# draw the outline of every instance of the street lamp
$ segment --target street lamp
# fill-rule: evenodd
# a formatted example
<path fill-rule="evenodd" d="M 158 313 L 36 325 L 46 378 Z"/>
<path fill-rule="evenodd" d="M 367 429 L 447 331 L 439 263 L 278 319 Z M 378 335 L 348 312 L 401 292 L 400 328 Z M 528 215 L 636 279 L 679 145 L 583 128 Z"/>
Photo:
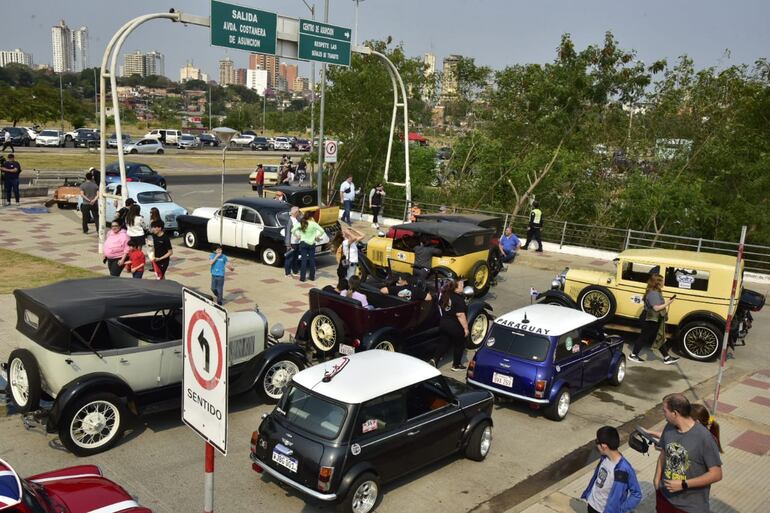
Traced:
<path fill-rule="evenodd" d="M 219 213 L 220 221 L 220 244 L 223 244 L 223 218 L 224 196 L 225 159 L 227 150 L 229 147 L 230 140 L 234 137 L 237 131 L 228 127 L 217 127 L 211 131 L 223 142 L 224 148 L 222 154 L 221 192 L 221 204 Z"/>

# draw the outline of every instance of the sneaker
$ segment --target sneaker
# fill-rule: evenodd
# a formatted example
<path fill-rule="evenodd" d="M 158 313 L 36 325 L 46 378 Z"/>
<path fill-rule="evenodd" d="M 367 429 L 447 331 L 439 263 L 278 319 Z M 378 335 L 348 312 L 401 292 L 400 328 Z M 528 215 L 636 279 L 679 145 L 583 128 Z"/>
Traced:
<path fill-rule="evenodd" d="M 637 355 L 635 354 L 630 354 L 628 357 L 628 359 L 635 362 L 640 363 L 644 362 L 644 360 Z"/>
<path fill-rule="evenodd" d="M 669 355 L 663 358 L 663 364 L 668 365 L 676 363 L 679 359 L 678 357 L 674 357 Z"/>
<path fill-rule="evenodd" d="M 451 368 L 451 370 L 457 372 L 464 371 L 468 368 L 464 365 L 462 364 L 455 366 L 454 364 Z"/>

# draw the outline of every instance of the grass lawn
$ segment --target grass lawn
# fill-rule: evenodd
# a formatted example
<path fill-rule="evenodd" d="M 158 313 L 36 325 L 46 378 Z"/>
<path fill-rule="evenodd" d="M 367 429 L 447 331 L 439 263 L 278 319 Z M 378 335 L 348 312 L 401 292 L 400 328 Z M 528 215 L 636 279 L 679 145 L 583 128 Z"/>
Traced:
<path fill-rule="evenodd" d="M 68 279 L 99 277 L 103 275 L 88 270 L 55 262 L 50 260 L 10 250 L 0 248 L 0 267 L 12 271 L 7 273 L 5 278 L 0 283 L 0 294 L 8 294 L 19 288 L 33 288 Z"/>

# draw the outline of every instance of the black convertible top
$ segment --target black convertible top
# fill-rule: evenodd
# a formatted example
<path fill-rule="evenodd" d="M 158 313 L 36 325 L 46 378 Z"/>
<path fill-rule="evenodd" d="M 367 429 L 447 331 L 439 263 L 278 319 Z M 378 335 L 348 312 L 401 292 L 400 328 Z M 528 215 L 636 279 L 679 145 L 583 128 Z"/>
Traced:
<path fill-rule="evenodd" d="M 407 230 L 417 234 L 422 234 L 439 237 L 451 244 L 461 238 L 466 236 L 483 235 L 494 233 L 494 229 L 482 227 L 472 224 L 460 222 L 449 222 L 427 221 L 429 222 L 410 223 L 393 226 L 393 230 Z"/>
<path fill-rule="evenodd" d="M 183 295 L 181 283 L 169 280 L 142 280 L 122 278 L 103 277 L 89 279 L 67 280 L 35 289 L 18 289 L 14 291 L 17 305 L 17 330 L 41 345 L 67 350 L 71 336 L 70 331 L 99 321 L 128 315 L 181 308 Z"/>

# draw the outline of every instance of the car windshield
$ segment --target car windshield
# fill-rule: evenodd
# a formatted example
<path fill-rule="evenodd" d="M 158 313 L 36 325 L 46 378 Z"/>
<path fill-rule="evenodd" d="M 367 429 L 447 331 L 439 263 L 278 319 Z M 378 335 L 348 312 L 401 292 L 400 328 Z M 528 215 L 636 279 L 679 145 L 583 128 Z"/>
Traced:
<path fill-rule="evenodd" d="M 38 135 L 43 136 L 54 136 L 52 137 L 58 136 L 58 132 L 50 130 L 45 130 Z"/>
<path fill-rule="evenodd" d="M 137 198 L 138 203 L 142 204 L 157 203 L 167 203 L 172 202 L 170 195 L 164 191 L 150 191 L 138 193 Z"/>
<path fill-rule="evenodd" d="M 31 513 L 48 513 L 53 511 L 53 506 L 51 503 L 43 486 L 23 479 L 21 481 L 23 491 L 22 496 L 22 503 L 28 508 Z"/>
<path fill-rule="evenodd" d="M 183 140 L 194 140 L 194 137 L 190 135 L 184 135 L 180 138 Z"/>
<path fill-rule="evenodd" d="M 280 410 L 284 413 L 286 421 L 292 425 L 312 434 L 328 439 L 335 439 L 340 431 L 344 422 L 346 414 L 346 409 L 318 395 L 295 386 L 292 386 L 284 396 Z"/>
<path fill-rule="evenodd" d="M 512 329 L 495 323 L 486 341 L 486 346 L 493 350 L 501 352 L 528 361 L 542 362 L 546 359 L 550 345 L 550 340 L 546 337 Z"/>

